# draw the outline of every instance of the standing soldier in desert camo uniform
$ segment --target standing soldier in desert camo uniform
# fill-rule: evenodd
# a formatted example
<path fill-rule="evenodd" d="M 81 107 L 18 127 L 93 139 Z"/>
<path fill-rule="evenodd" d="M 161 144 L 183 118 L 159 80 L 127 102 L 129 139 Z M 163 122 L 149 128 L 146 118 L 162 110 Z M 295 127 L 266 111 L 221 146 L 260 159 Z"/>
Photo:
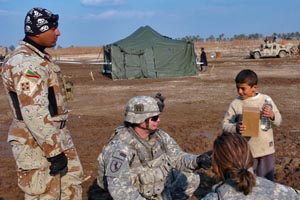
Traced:
<path fill-rule="evenodd" d="M 77 200 L 82 198 L 82 185 L 81 187 L 83 173 L 82 166 L 73 143 L 70 133 L 66 126 L 68 115 L 63 77 L 59 67 L 51 61 L 51 57 L 45 50 L 45 48 L 54 47 L 60 32 L 58 28 L 58 20 L 59 16 L 46 9 L 38 8 L 33 8 L 27 14 L 25 20 L 25 38 L 20 42 L 19 47 L 6 58 L 2 68 L 2 76 L 4 85 L 14 116 L 8 135 L 8 142 L 10 143 L 17 167 L 18 185 L 25 194 L 25 199 L 64 199 L 68 200 L 73 199 Z"/>
<path fill-rule="evenodd" d="M 97 182 L 104 197 L 108 192 L 114 200 L 133 200 L 151 199 L 155 200 L 170 199 L 188 199 L 198 187 L 200 182 L 200 176 L 194 171 L 199 168 L 209 168 L 211 165 L 211 159 L 208 154 L 196 155 L 184 152 L 170 135 L 157 128 L 160 121 L 160 114 L 164 106 L 163 102 L 164 98 L 158 94 L 160 101 L 157 101 L 153 98 L 149 96 L 137 96 L 129 100 L 126 107 L 124 118 L 124 125 L 117 128 L 109 142 L 103 149 L 98 158 L 99 166 Z"/>

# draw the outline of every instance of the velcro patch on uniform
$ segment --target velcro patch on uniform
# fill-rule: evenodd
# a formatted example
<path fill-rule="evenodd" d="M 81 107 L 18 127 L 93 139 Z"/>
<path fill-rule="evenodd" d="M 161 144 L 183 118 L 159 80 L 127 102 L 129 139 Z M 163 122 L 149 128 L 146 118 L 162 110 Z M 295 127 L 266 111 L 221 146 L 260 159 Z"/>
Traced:
<path fill-rule="evenodd" d="M 114 152 L 113 155 L 113 157 L 121 160 L 124 161 L 126 157 L 126 154 L 122 152 Z"/>
<path fill-rule="evenodd" d="M 27 70 L 26 74 L 24 75 L 28 78 L 37 78 L 38 79 L 42 77 L 37 73 L 30 70 Z"/>

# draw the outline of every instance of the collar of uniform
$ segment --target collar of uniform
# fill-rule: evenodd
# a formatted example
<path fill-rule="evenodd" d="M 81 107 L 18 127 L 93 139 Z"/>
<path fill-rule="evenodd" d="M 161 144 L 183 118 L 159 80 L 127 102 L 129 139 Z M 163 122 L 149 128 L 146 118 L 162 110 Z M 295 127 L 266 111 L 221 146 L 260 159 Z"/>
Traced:
<path fill-rule="evenodd" d="M 24 41 L 20 41 L 20 43 L 18 44 L 23 45 L 29 48 L 41 57 L 43 58 L 47 58 L 49 61 L 51 57 L 47 52 L 44 52 L 40 51 L 40 50 L 30 43 Z"/>
<path fill-rule="evenodd" d="M 45 48 L 45 47 L 37 43 L 31 39 L 27 36 L 25 36 L 23 40 L 24 41 L 30 44 L 38 49 L 39 51 L 44 52 Z"/>

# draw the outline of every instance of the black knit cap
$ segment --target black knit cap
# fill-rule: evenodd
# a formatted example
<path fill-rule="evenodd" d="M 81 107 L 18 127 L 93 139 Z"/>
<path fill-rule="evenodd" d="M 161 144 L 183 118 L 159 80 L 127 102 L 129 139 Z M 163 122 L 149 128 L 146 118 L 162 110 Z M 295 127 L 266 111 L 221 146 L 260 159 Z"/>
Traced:
<path fill-rule="evenodd" d="M 32 36 L 48 31 L 49 29 L 58 27 L 58 23 L 59 15 L 55 14 L 48 10 L 43 8 L 32 8 L 27 14 L 25 18 L 25 23 L 24 30 L 26 35 L 31 36 Z"/>

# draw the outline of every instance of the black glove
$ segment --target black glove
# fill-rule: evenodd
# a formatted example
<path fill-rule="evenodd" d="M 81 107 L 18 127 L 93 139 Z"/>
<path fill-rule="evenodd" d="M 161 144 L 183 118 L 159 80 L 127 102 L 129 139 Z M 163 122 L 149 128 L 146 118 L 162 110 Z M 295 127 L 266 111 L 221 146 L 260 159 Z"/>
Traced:
<path fill-rule="evenodd" d="M 50 175 L 53 176 L 57 175 L 59 172 L 62 175 L 64 175 L 67 171 L 68 160 L 64 153 L 62 151 L 62 153 L 57 155 L 53 157 L 47 158 L 48 161 L 51 162 L 50 169 Z"/>
<path fill-rule="evenodd" d="M 212 163 L 212 157 L 211 159 L 212 151 L 207 151 L 209 152 L 206 152 L 198 156 L 196 160 L 197 163 L 199 168 L 207 169 L 211 167 Z"/>

